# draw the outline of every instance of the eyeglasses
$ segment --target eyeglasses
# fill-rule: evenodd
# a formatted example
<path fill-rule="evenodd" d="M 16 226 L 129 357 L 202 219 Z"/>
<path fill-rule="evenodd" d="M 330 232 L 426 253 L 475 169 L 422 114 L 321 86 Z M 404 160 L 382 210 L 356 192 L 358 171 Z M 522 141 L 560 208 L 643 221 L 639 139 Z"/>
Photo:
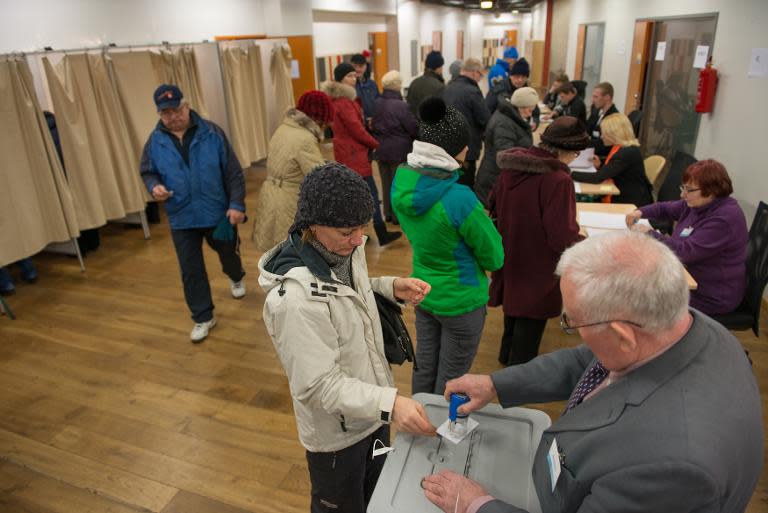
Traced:
<path fill-rule="evenodd" d="M 702 190 L 699 188 L 691 188 L 684 186 L 681 185 L 679 188 L 681 193 L 685 193 L 687 194 Z"/>
<path fill-rule="evenodd" d="M 578 158 L 581 152 L 579 151 L 574 151 L 572 152 L 575 157 Z"/>
<path fill-rule="evenodd" d="M 632 321 L 624 320 L 609 320 L 585 324 L 574 326 L 571 325 L 566 312 L 562 312 L 560 319 L 560 326 L 563 332 L 569 335 L 576 334 L 578 328 L 588 327 L 611 323 L 612 322 L 619 322 L 629 324 L 639 328 L 643 327 L 642 325 Z"/>

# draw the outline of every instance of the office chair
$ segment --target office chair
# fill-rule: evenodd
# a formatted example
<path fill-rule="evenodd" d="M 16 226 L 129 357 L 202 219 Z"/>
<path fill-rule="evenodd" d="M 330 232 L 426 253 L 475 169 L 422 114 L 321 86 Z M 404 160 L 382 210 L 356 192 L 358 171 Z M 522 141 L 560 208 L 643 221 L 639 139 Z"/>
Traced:
<path fill-rule="evenodd" d="M 643 118 L 643 114 L 641 110 L 634 110 L 627 115 L 634 131 L 635 137 L 639 137 L 640 133 L 640 126 Z"/>
<path fill-rule="evenodd" d="M 730 330 L 743 331 L 750 329 L 759 337 L 759 319 L 763 293 L 768 282 L 768 204 L 761 201 L 759 205 L 749 232 L 749 238 L 747 258 L 747 283 L 745 295 L 741 304 L 735 311 L 724 314 L 710 316 Z"/>

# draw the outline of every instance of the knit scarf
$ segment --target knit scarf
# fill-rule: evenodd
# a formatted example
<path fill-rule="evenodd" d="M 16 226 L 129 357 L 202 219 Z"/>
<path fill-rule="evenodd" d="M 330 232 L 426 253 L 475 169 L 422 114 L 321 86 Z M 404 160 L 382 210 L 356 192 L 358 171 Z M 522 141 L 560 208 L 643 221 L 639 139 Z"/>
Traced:
<path fill-rule="evenodd" d="M 320 242 L 312 236 L 309 240 L 310 245 L 317 251 L 342 283 L 350 287 L 354 288 L 352 281 L 352 267 L 351 262 L 352 258 L 352 254 L 347 256 L 339 255 L 330 251 Z"/>

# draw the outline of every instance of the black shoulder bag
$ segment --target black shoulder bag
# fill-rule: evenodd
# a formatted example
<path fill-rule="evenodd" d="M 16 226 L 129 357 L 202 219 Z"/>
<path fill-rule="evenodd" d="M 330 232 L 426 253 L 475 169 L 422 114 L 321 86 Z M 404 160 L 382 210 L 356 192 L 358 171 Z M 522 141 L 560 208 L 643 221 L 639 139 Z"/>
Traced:
<path fill-rule="evenodd" d="M 409 334 L 402 318 L 402 311 L 399 305 L 378 293 L 374 292 L 382 328 L 385 353 L 388 362 L 392 364 L 401 365 L 406 361 L 413 362 L 414 369 L 418 371 L 412 340 Z"/>

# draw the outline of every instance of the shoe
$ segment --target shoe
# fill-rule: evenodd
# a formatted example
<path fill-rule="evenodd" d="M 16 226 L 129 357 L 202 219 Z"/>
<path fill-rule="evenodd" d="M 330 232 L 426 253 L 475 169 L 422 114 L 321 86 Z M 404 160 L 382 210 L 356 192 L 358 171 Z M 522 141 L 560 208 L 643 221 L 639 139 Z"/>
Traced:
<path fill-rule="evenodd" d="M 241 281 L 235 282 L 230 279 L 230 287 L 231 293 L 233 298 L 238 299 L 243 298 L 246 294 L 246 289 L 245 284 L 243 279 L 239 280 Z"/>
<path fill-rule="evenodd" d="M 38 279 L 38 274 L 30 258 L 26 258 L 19 261 L 18 264 L 21 270 L 21 275 L 22 279 L 29 283 L 35 283 Z"/>
<path fill-rule="evenodd" d="M 209 332 L 216 324 L 215 317 L 210 320 L 205 322 L 200 323 L 196 323 L 190 335 L 190 338 L 193 343 L 200 343 L 208 336 Z"/>
<path fill-rule="evenodd" d="M 4 267 L 0 267 L 0 295 L 7 296 L 11 295 L 15 293 L 15 288 L 12 277 L 8 269 Z"/>
<path fill-rule="evenodd" d="M 391 232 L 387 231 L 387 226 L 383 223 L 375 224 L 374 227 L 378 240 L 380 246 L 384 246 L 398 239 L 402 236 L 402 232 Z"/>

